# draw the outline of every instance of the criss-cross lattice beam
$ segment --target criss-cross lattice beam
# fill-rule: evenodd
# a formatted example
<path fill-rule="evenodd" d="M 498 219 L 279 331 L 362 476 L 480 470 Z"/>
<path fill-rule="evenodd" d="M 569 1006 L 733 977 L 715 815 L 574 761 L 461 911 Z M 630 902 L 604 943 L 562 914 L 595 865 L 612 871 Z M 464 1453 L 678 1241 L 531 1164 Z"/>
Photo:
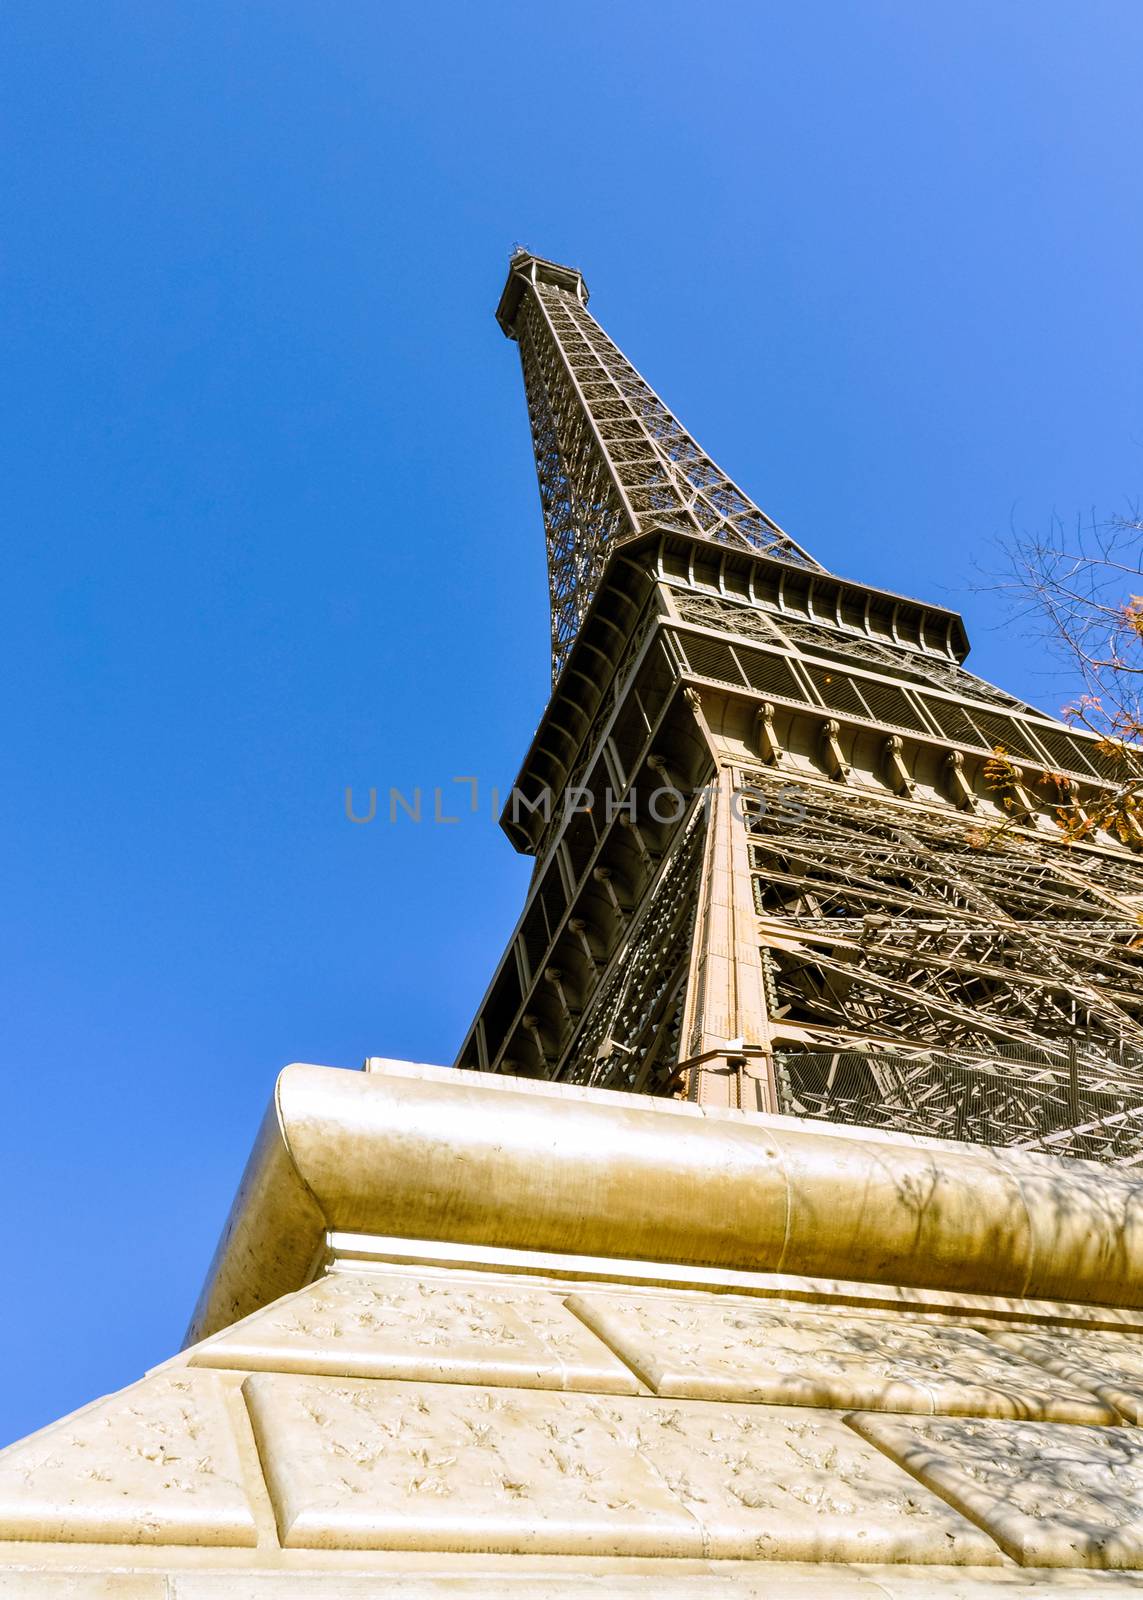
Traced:
<path fill-rule="evenodd" d="M 666 522 L 713 540 L 750 549 L 803 566 L 821 567 L 795 543 L 706 455 L 586 310 L 587 291 L 579 274 L 521 252 L 514 256 L 498 315 L 504 330 L 519 342 L 547 541 L 552 621 L 553 682 L 557 678 L 582 623 L 611 544 Z"/>
<path fill-rule="evenodd" d="M 1033 1045 L 1085 1031 L 1110 1038 L 1143 1038 L 1137 978 L 1140 934 L 1131 899 L 1117 899 L 1116 890 L 1135 890 L 1134 864 L 1091 858 L 1081 865 L 1058 849 L 1049 854 L 1034 841 L 1013 839 L 978 848 L 964 819 L 903 813 L 892 801 L 841 791 L 826 794 L 758 773 L 759 810 L 748 821 L 760 937 L 771 953 L 779 998 L 789 1016 L 818 1027 L 952 1050 L 979 1050 L 1000 1039 Z M 767 790 L 784 783 L 781 805 L 766 804 Z"/>

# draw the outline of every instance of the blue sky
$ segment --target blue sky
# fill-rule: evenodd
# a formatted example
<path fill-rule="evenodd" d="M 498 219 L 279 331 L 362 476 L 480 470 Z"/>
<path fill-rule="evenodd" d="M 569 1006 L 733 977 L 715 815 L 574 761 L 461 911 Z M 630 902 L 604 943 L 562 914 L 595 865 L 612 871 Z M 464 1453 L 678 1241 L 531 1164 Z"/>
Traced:
<path fill-rule="evenodd" d="M 516 354 L 491 317 L 514 241 L 584 269 L 599 319 L 714 456 L 826 566 L 966 611 L 978 670 L 1053 710 L 1067 693 L 972 575 L 1007 529 L 1122 508 L 1143 489 L 1139 284 L 1143 10 L 1129 0 L 729 3 L 582 0 L 574 7 L 297 0 L 6 0 L 0 19 L 5 216 L 2 510 L 0 1164 L 9 1198 L 11 1313 L 0 1320 L 0 1441 L 17 1436 L 132 1378 L 176 1349 L 276 1071 L 291 1059 L 355 1066 L 368 1054 L 451 1060 L 520 906 L 528 871 L 483 811 L 453 826 L 352 826 L 343 815 L 344 787 L 510 783 L 545 701 L 547 618 L 542 534 Z"/>

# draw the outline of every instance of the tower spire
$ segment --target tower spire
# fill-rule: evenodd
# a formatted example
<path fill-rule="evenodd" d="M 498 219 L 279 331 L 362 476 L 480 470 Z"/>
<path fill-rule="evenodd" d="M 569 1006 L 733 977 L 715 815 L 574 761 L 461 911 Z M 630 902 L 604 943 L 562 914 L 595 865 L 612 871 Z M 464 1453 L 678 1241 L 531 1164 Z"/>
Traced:
<path fill-rule="evenodd" d="M 519 343 L 547 540 L 551 609 L 553 682 L 558 677 L 587 612 L 611 546 L 657 527 L 672 526 L 715 542 L 759 552 L 800 566 L 823 570 L 708 457 L 587 311 L 588 289 L 580 272 L 519 250 L 511 258 L 508 278 L 496 314 L 504 333 Z"/>

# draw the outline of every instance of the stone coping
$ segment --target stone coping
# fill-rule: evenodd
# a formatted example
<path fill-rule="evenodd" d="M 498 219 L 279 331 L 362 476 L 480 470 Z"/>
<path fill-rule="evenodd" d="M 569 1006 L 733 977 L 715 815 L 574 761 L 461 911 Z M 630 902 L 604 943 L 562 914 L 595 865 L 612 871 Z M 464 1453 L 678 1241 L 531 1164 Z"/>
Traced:
<path fill-rule="evenodd" d="M 329 1231 L 448 1241 L 459 1244 L 826 1278 L 964 1293 L 1130 1307 L 1143 1306 L 1143 1174 L 1032 1152 L 895 1136 L 869 1129 L 828 1127 L 776 1116 L 704 1108 L 613 1091 L 591 1090 L 387 1061 L 364 1073 L 295 1063 L 281 1073 L 187 1335 L 199 1340 L 310 1280 Z"/>

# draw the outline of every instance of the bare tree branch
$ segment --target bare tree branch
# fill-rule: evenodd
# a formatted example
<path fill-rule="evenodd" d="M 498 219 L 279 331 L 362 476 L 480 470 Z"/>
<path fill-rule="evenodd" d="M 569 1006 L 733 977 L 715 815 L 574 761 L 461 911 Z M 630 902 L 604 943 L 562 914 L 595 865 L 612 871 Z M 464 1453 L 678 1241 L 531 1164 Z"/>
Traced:
<path fill-rule="evenodd" d="M 1057 774 L 1044 774 L 1044 782 L 1056 785 L 1057 816 L 1066 839 L 1076 840 L 1104 830 L 1125 842 L 1138 843 L 1143 833 L 1143 518 L 1135 505 L 1129 513 L 1099 522 L 1094 515 L 1068 531 L 1057 517 L 1048 535 L 1015 534 L 1005 546 L 1005 568 L 991 585 L 1009 599 L 1014 617 L 1027 625 L 1071 674 L 1078 692 L 1062 712 L 1065 718 L 1098 736 L 1102 753 L 1108 758 L 1108 787 L 1101 793 L 1084 796 L 1082 804 L 1071 795 L 1071 784 Z M 998 748 L 992 761 L 997 787 L 1004 787 L 1006 752 Z"/>

